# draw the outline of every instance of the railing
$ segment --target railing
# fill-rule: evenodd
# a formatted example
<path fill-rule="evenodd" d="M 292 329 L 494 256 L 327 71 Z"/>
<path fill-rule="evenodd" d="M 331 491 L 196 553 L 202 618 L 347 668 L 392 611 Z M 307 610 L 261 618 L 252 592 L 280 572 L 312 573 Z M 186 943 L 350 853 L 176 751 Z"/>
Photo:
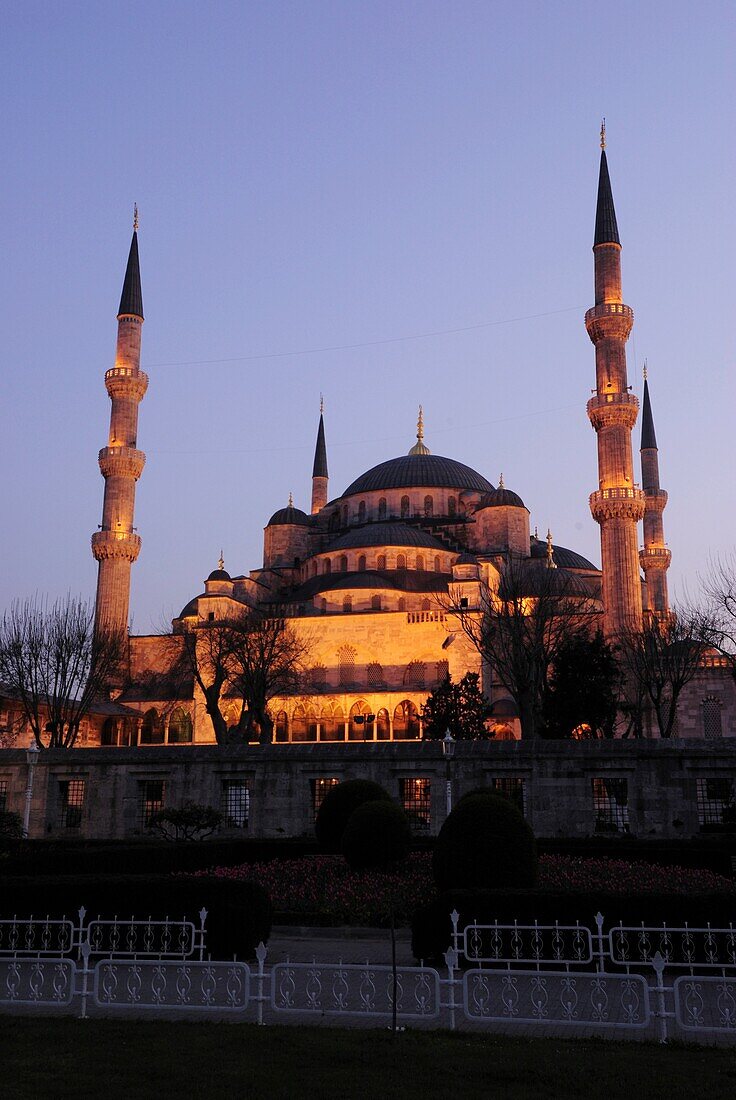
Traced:
<path fill-rule="evenodd" d="M 633 309 L 627 305 L 620 303 L 601 303 L 587 310 L 585 314 L 585 323 L 605 317 L 610 316 L 623 316 L 628 318 L 633 322 Z"/>
<path fill-rule="evenodd" d="M 407 623 L 412 624 L 430 622 L 446 622 L 446 617 L 444 612 L 436 611 L 429 611 L 407 612 Z"/>

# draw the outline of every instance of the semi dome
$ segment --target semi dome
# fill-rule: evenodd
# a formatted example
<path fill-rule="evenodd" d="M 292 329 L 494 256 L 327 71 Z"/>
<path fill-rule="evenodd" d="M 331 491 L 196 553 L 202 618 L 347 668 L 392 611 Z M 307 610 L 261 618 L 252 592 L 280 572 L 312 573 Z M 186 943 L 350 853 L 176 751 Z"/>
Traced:
<path fill-rule="evenodd" d="M 310 524 L 310 518 L 306 513 L 291 504 L 276 511 L 271 517 L 267 526 L 286 525 L 293 525 L 306 526 Z"/>
<path fill-rule="evenodd" d="M 380 546 L 394 546 L 417 547 L 439 550 L 448 549 L 437 538 L 418 528 L 399 523 L 376 523 L 353 529 L 340 536 L 326 547 L 322 553 L 331 553 L 338 550 L 365 548 Z"/>
<path fill-rule="evenodd" d="M 500 486 L 489 493 L 484 494 L 478 506 L 478 510 L 490 507 L 501 507 L 505 506 L 525 508 L 524 502 L 519 495 L 503 486 L 499 485 Z"/>
<path fill-rule="evenodd" d="M 475 470 L 455 460 L 436 455 L 422 453 L 405 455 L 383 462 L 358 477 L 345 491 L 344 497 L 385 489 L 395 489 L 415 487 L 428 488 L 442 488 L 477 491 L 483 493 L 494 492 L 494 486 Z"/>
<path fill-rule="evenodd" d="M 599 568 L 578 553 L 564 547 L 553 544 L 553 560 L 556 565 L 564 569 L 573 569 L 599 572 Z M 547 556 L 547 542 L 532 536 L 530 543 L 530 550 L 532 559 L 541 559 Z"/>
<path fill-rule="evenodd" d="M 232 578 L 230 576 L 228 572 L 220 568 L 212 571 L 206 581 L 226 581 L 230 582 Z"/>

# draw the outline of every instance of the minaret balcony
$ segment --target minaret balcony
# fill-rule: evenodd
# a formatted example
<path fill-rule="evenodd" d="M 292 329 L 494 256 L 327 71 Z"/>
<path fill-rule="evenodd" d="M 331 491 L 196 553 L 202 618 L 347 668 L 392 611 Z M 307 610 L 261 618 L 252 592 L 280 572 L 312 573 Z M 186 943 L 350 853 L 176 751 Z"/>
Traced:
<path fill-rule="evenodd" d="M 111 400 L 117 397 L 130 398 L 140 401 L 146 393 L 148 386 L 148 377 L 146 373 L 131 367 L 114 367 L 107 370 L 105 374 L 105 385 Z"/>
<path fill-rule="evenodd" d="M 610 426 L 623 426 L 632 429 L 638 416 L 639 402 L 635 394 L 626 391 L 597 394 L 590 399 L 587 404 L 587 413 L 593 427 L 597 431 Z"/>
<path fill-rule="evenodd" d="M 120 558 L 133 562 L 137 559 L 141 546 L 141 537 L 133 531 L 115 530 L 101 530 L 94 533 L 91 539 L 92 553 L 96 560 L 102 560 Z"/>
<path fill-rule="evenodd" d="M 132 478 L 137 481 L 141 475 L 145 462 L 145 452 L 129 447 L 117 446 L 104 448 L 99 451 L 98 461 L 101 473 L 106 478 L 113 476 Z"/>
<path fill-rule="evenodd" d="M 591 511 L 595 520 L 600 523 L 606 520 L 620 518 L 629 519 L 637 522 L 643 518 L 645 510 L 645 497 L 642 489 L 630 487 L 614 487 L 596 491 L 591 494 L 589 499 Z"/>
<path fill-rule="evenodd" d="M 639 551 L 639 557 L 641 566 L 645 573 L 649 569 L 658 569 L 665 570 L 669 568 L 671 561 L 671 551 L 665 547 L 645 547 Z"/>
<path fill-rule="evenodd" d="M 601 303 L 588 310 L 585 315 L 585 325 L 591 340 L 595 344 L 604 338 L 627 339 L 633 326 L 634 316 L 633 310 L 629 306 L 622 303 Z"/>
<path fill-rule="evenodd" d="M 666 506 L 668 499 L 668 494 L 666 490 L 658 488 L 645 488 L 646 508 L 647 512 L 662 512 Z"/>

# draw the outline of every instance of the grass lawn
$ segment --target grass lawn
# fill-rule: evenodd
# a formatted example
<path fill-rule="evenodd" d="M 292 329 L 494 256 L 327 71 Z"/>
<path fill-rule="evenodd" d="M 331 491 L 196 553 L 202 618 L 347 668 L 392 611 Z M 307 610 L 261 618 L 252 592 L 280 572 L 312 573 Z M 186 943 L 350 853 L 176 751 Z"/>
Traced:
<path fill-rule="evenodd" d="M 394 1038 L 384 1031 L 348 1030 L 223 1024 L 131 1022 L 3 1017 L 0 1022 L 2 1079 L 0 1095 L 11 1100 L 99 1097 L 106 1099 L 241 1097 L 250 1100 L 304 1097 L 313 1100 L 349 1098 L 420 1098 L 457 1096 L 462 1100 L 547 1100 L 604 1097 L 608 1100 L 638 1096 L 651 1100 L 681 1100 L 692 1097 L 731 1100 L 736 1094 L 736 1058 L 733 1050 L 585 1040 L 508 1039 L 444 1032 L 406 1032 Z"/>

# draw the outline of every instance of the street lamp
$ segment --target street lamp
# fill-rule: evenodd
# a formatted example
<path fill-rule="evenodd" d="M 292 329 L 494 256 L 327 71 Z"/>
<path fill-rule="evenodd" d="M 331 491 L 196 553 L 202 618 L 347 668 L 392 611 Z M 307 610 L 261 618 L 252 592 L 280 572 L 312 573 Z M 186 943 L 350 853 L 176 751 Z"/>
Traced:
<path fill-rule="evenodd" d="M 35 766 L 37 762 L 39 753 L 39 747 L 34 736 L 26 752 L 26 757 L 28 769 L 27 776 L 27 783 L 25 795 L 25 804 L 23 824 L 23 834 L 26 839 L 29 833 L 29 828 Z"/>
<path fill-rule="evenodd" d="M 442 741 L 442 750 L 446 765 L 446 816 L 449 816 L 452 810 L 452 773 L 451 769 L 455 751 L 455 740 L 448 729 Z"/>

